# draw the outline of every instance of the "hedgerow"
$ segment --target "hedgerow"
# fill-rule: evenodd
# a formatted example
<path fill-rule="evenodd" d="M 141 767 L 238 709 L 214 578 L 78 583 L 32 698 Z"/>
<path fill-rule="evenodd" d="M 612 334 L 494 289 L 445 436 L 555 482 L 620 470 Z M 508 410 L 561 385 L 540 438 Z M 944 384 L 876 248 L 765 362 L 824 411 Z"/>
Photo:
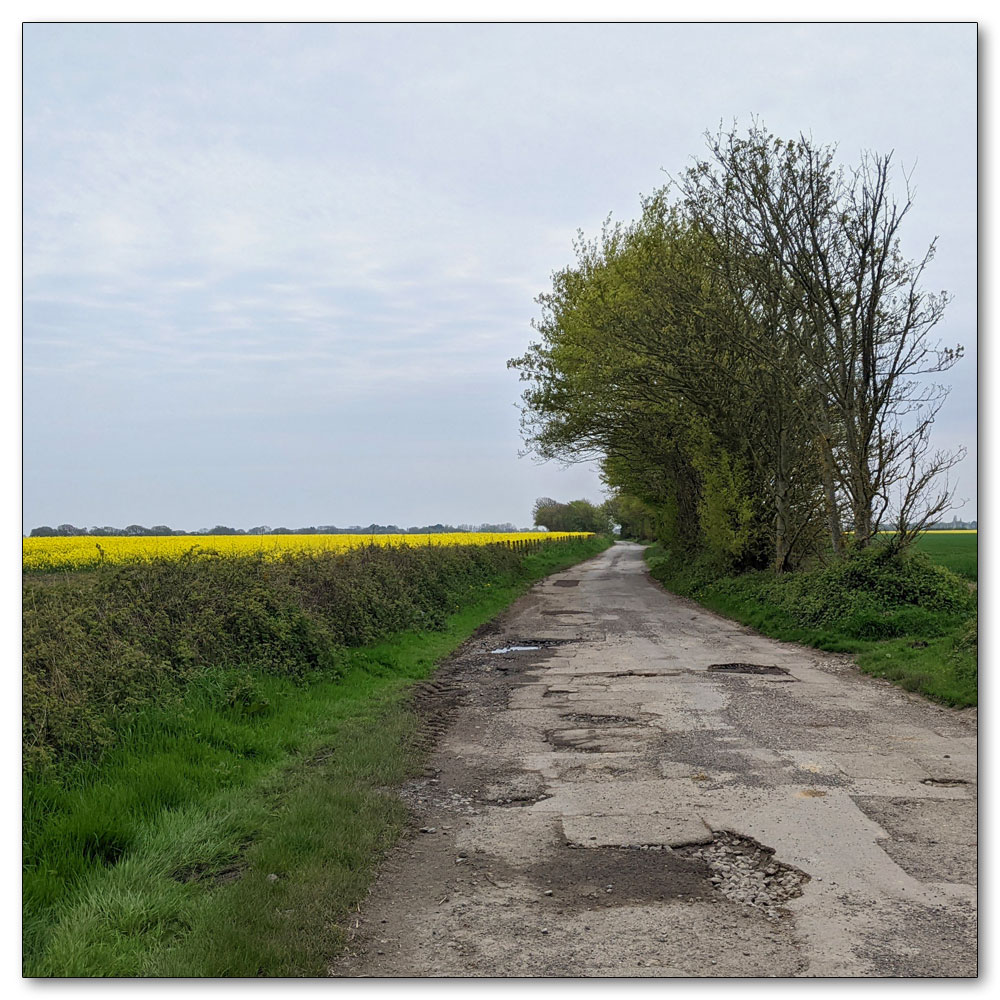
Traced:
<path fill-rule="evenodd" d="M 728 600 L 749 604 L 755 602 L 784 614 L 789 622 L 801 627 L 828 629 L 856 639 L 884 639 L 907 635 L 926 637 L 943 635 L 976 611 L 976 601 L 966 582 L 945 568 L 933 564 L 923 553 L 901 554 L 887 548 L 875 547 L 858 552 L 849 558 L 821 568 L 779 575 L 764 571 L 719 579 L 710 568 L 692 564 L 673 572 L 670 559 L 651 560 L 653 575 L 675 590 L 697 599 L 724 595 Z"/>
<path fill-rule="evenodd" d="M 193 682 L 210 683 L 231 705 L 251 711 L 255 704 L 253 675 L 276 674 L 305 680 L 313 675 L 337 676 L 341 649 L 365 645 L 402 630 L 441 628 L 447 615 L 473 602 L 500 582 L 519 578 L 527 552 L 503 545 L 410 547 L 367 546 L 342 553 L 313 552 L 276 560 L 259 555 L 222 555 L 192 552 L 178 560 L 145 560 L 60 576 L 27 574 L 24 579 L 23 625 L 24 766 L 29 774 L 100 756 L 145 709 L 170 709 Z"/>
<path fill-rule="evenodd" d="M 876 545 L 828 566 L 778 575 L 766 570 L 721 578 L 708 559 L 681 560 L 658 546 L 646 552 L 651 574 L 668 588 L 779 639 L 800 642 L 828 650 L 859 654 L 858 668 L 948 704 L 964 706 L 977 704 L 977 635 L 976 596 L 967 581 L 918 552 L 900 552 Z"/>

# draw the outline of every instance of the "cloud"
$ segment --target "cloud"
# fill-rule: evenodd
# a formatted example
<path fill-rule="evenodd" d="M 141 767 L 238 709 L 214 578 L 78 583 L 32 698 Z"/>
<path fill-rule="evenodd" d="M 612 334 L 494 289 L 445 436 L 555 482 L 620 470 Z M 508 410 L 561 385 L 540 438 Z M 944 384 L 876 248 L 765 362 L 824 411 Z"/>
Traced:
<path fill-rule="evenodd" d="M 37 23 L 25 27 L 24 164 L 24 338 L 27 513 L 40 494 L 41 462 L 70 464 L 71 426 L 105 467 L 155 439 L 166 474 L 191 475 L 172 430 L 185 420 L 184 446 L 226 451 L 240 434 L 252 442 L 294 418 L 316 452 L 326 453 L 331 426 L 386 428 L 382 414 L 403 399 L 410 413 L 442 414 L 456 454 L 473 454 L 484 435 L 479 410 L 495 419 L 493 461 L 533 495 L 516 457 L 518 380 L 503 365 L 532 339 L 533 299 L 571 258 L 576 228 L 593 233 L 610 209 L 626 220 L 639 211 L 638 195 L 667 181 L 658 168 L 681 169 L 700 148 L 702 131 L 746 106 L 769 109 L 776 131 L 805 127 L 852 150 L 887 133 L 909 158 L 919 154 L 927 225 L 946 224 L 939 271 L 969 305 L 953 314 L 959 329 L 974 315 L 975 166 L 946 151 L 975 143 L 975 41 L 947 26 L 503 25 L 118 25 Z M 873 64 L 891 91 L 873 103 L 869 83 L 838 71 Z M 895 97 L 922 104 L 921 122 L 893 114 Z M 558 469 L 547 468 L 536 492 L 559 494 Z M 89 488 L 79 472 L 55 491 L 70 496 Z M 705 74 L 707 50 L 725 70 Z M 392 431 L 406 440 L 406 420 L 400 416 Z M 426 443 L 413 440 L 413 469 Z M 829 43 L 807 45 L 818 30 Z"/>

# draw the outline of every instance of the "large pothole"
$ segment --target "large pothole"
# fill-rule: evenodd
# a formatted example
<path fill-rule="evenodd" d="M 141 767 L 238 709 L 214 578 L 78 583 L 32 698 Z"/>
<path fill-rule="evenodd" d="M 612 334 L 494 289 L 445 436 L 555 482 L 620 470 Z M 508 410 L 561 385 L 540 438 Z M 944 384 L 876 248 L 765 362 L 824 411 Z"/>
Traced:
<path fill-rule="evenodd" d="M 805 872 L 776 860 L 774 850 L 755 841 L 729 832 L 716 832 L 710 844 L 692 846 L 675 850 L 681 856 L 707 863 L 711 871 L 710 881 L 716 890 L 729 900 L 762 910 L 770 920 L 775 920 L 781 917 L 780 907 L 788 900 L 801 895 L 803 886 L 810 878 Z"/>
<path fill-rule="evenodd" d="M 734 673 L 760 675 L 789 675 L 789 670 L 775 665 L 735 662 L 731 663 L 724 663 L 712 664 L 707 667 L 707 672 Z"/>

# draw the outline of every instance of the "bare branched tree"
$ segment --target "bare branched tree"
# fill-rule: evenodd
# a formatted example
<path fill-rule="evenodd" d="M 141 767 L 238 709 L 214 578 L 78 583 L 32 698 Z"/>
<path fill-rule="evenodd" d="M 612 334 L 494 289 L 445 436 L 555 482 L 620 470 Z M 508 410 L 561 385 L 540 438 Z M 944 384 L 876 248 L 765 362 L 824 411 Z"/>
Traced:
<path fill-rule="evenodd" d="M 904 257 L 898 231 L 913 202 L 910 178 L 904 174 L 905 198 L 898 202 L 890 191 L 891 154 L 865 153 L 858 168 L 846 173 L 834 165 L 834 148 L 816 146 L 808 137 L 783 142 L 755 123 L 745 137 L 721 130 L 709 138 L 710 160 L 696 163 L 680 180 L 688 213 L 717 243 L 721 265 L 751 312 L 771 302 L 770 345 L 757 339 L 756 350 L 770 356 L 772 371 L 779 374 L 789 407 L 814 433 L 822 469 L 828 524 L 835 550 L 839 547 L 841 497 L 849 508 L 856 546 L 865 547 L 888 516 L 898 523 L 897 544 L 904 544 L 951 504 L 946 474 L 962 455 L 929 452 L 931 426 L 949 390 L 925 379 L 950 368 L 963 352 L 930 339 L 947 306 L 948 295 L 925 293 L 920 284 L 936 250 L 934 241 L 917 261 Z"/>

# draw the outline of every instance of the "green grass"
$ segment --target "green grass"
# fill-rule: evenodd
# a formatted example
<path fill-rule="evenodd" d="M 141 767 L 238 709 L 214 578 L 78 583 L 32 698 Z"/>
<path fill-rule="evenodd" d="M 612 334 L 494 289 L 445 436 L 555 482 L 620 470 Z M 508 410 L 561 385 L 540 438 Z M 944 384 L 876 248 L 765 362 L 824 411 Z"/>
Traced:
<path fill-rule="evenodd" d="M 834 652 L 856 654 L 859 669 L 956 708 L 978 704 L 976 602 L 966 582 L 920 553 L 900 563 L 881 560 L 877 552 L 823 569 L 777 576 L 767 571 L 732 577 L 720 576 L 698 560 L 672 560 L 662 548 L 652 545 L 645 553 L 652 575 L 672 591 L 692 598 L 712 610 L 747 625 L 768 636 Z"/>
<path fill-rule="evenodd" d="M 973 582 L 978 582 L 978 534 L 974 532 L 966 533 L 926 532 L 919 537 L 913 545 L 916 549 L 927 554 L 936 564 L 944 566 L 958 575 Z"/>
<path fill-rule="evenodd" d="M 99 761 L 85 761 L 55 774 L 29 776 L 24 789 L 24 973 L 29 976 L 322 976 L 343 941 L 342 924 L 367 891 L 379 860 L 404 827 L 407 813 L 392 790 L 422 763 L 413 741 L 418 723 L 406 700 L 409 686 L 434 672 L 435 664 L 538 579 L 596 553 L 608 542 L 593 540 L 527 555 L 522 579 L 498 584 L 488 597 L 447 617 L 439 630 L 403 632 L 377 644 L 344 652 L 339 678 L 256 675 L 240 697 L 219 698 L 220 690 L 231 693 L 231 676 L 209 677 L 188 687 L 179 708 L 146 710 Z"/>
<path fill-rule="evenodd" d="M 974 637 L 971 642 L 965 641 L 965 629 L 959 628 L 949 635 L 937 639 L 923 640 L 900 639 L 871 643 L 859 651 L 857 660 L 859 668 L 865 673 L 889 680 L 901 687 L 942 703 L 958 707 L 977 705 L 977 644 Z M 975 619 L 970 627 L 975 630 Z"/>

